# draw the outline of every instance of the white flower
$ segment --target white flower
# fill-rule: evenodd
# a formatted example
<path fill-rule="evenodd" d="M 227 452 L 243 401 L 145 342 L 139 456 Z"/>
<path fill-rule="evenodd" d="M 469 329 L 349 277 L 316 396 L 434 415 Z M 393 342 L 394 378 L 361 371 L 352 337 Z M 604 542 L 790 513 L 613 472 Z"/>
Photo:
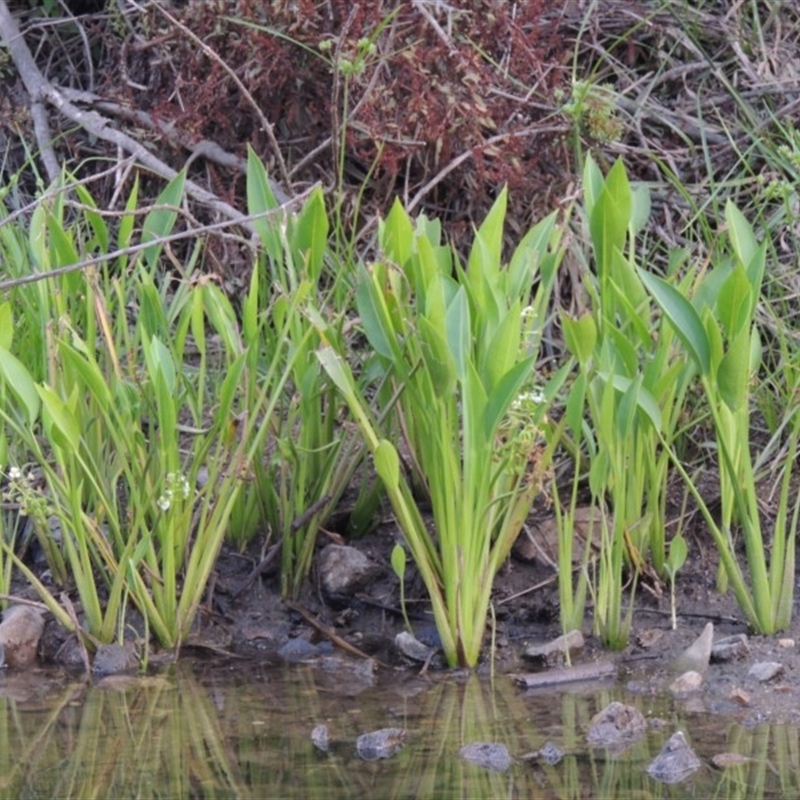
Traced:
<path fill-rule="evenodd" d="M 18 467 L 14 466 L 9 468 L 8 472 L 8 476 L 9 480 L 14 481 L 20 480 L 22 477 L 22 471 Z"/>
<path fill-rule="evenodd" d="M 161 511 L 165 512 L 170 508 L 171 504 L 172 496 L 172 492 L 168 490 L 157 499 L 157 505 Z"/>

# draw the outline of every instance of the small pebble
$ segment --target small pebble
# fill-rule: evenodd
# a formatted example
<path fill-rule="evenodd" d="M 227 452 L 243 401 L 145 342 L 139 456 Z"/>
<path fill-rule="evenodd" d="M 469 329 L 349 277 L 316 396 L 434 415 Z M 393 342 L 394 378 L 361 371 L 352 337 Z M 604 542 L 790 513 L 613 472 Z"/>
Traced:
<path fill-rule="evenodd" d="M 703 682 L 703 678 L 701 674 L 695 671 L 690 670 L 682 674 L 671 683 L 669 689 L 672 694 L 678 696 L 683 696 L 698 691 Z"/>
<path fill-rule="evenodd" d="M 322 752 L 327 754 L 330 748 L 328 727 L 324 724 L 316 725 L 311 733 L 311 739 L 314 746 Z"/>
<path fill-rule="evenodd" d="M 782 674 L 784 670 L 783 665 L 777 662 L 760 662 L 753 665 L 748 672 L 748 676 L 753 678 L 758 681 L 763 683 L 771 681 Z"/>

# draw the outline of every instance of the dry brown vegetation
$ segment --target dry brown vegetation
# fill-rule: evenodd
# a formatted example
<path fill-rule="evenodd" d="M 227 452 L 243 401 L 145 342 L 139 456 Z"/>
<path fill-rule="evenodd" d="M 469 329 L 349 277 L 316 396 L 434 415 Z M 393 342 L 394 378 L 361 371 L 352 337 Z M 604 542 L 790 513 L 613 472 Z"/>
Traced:
<path fill-rule="evenodd" d="M 655 186 L 654 231 L 673 243 L 682 243 L 685 224 L 714 211 L 718 190 L 752 199 L 770 181 L 796 178 L 790 138 L 800 102 L 800 22 L 794 4 L 769 0 L 739 2 L 668 0 L 645 2 L 534 0 L 522 4 L 484 0 L 385 0 L 375 3 L 226 0 L 206 2 L 18 4 L 10 8 L 43 77 L 83 111 L 99 114 L 104 127 L 122 132 L 174 170 L 191 161 L 190 174 L 208 192 L 231 206 L 243 208 L 242 159 L 249 144 L 268 162 L 273 177 L 287 198 L 321 180 L 353 229 L 359 229 L 399 195 L 412 211 L 427 210 L 445 220 L 454 239 L 467 235 L 505 182 L 511 187 L 510 236 L 518 237 L 530 222 L 569 197 L 579 171 L 576 160 L 587 147 L 607 161 L 621 153 L 633 175 Z M 5 50 L 0 145 L 4 175 L 32 197 L 38 188 L 31 175 L 47 172 L 47 127 L 53 139 L 52 164 L 87 174 L 127 155 L 125 146 L 108 140 L 50 100 L 43 114 L 27 92 L 20 65 Z M 794 226 L 781 225 L 786 212 L 777 204 L 778 243 L 786 255 L 795 251 Z M 119 187 L 110 177 L 94 193 L 109 204 L 120 196 Z"/>

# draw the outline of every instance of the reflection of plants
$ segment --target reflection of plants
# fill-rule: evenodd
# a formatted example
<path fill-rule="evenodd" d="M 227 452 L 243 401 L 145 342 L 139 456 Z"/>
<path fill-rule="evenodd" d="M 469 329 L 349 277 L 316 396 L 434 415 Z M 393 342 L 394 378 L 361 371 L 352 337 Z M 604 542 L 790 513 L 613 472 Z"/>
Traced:
<path fill-rule="evenodd" d="M 382 437 L 344 359 L 329 346 L 320 351 L 320 359 L 349 404 L 370 449 L 430 598 L 448 663 L 471 666 L 478 662 L 493 580 L 508 555 L 544 478 L 550 456 L 539 433 L 549 401 L 565 375 L 563 369 L 541 393 L 534 392 L 534 369 L 551 287 L 559 259 L 558 236 L 553 215 L 535 227 L 523 240 L 507 268 L 501 268 L 500 255 L 506 196 L 502 194 L 477 233 L 466 270 L 454 260 L 451 250 L 441 245 L 438 225 L 421 217 L 415 227 L 398 203 L 381 228 L 381 245 L 389 263 L 376 263 L 358 288 L 358 306 L 366 335 L 380 359 L 379 367 L 391 377 L 397 417 L 410 451 L 413 478 L 403 473 L 397 447 Z M 436 536 L 428 531 L 411 492 L 412 481 L 420 484 L 431 498 Z M 541 403 L 526 402 L 524 421 L 515 403 L 520 397 L 541 399 Z M 522 313 L 536 276 L 539 280 L 529 313 Z"/>
<path fill-rule="evenodd" d="M 128 681 L 128 686 L 114 691 L 100 686 L 76 691 L 73 684 L 59 697 L 52 698 L 52 711 L 45 716 L 20 713 L 14 701 L 5 696 L 0 701 L 0 734 L 8 745 L 2 749 L 0 788 L 3 796 L 100 797 L 152 796 L 191 797 L 201 785 L 205 796 L 239 796 L 247 793 L 236 762 L 231 760 L 226 743 L 226 731 L 205 690 L 186 672 L 175 685 L 174 678 L 156 677 Z"/>

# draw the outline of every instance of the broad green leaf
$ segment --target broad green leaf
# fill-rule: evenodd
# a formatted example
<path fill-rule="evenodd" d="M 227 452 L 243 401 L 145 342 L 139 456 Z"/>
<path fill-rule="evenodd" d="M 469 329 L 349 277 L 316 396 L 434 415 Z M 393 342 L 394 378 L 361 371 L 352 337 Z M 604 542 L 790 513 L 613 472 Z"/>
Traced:
<path fill-rule="evenodd" d="M 10 350 L 13 342 L 14 326 L 14 318 L 12 305 L 8 300 L 0 305 L 0 349 Z"/>
<path fill-rule="evenodd" d="M 433 384 L 434 391 L 440 396 L 444 396 L 455 391 L 455 387 L 457 376 L 455 361 L 444 337 L 438 327 L 434 326 L 427 317 L 421 317 L 418 322 L 420 338 L 422 339 L 421 353 L 425 363 L 425 368 Z"/>
<path fill-rule="evenodd" d="M 328 242 L 329 223 L 321 187 L 317 186 L 313 191 L 293 224 L 292 236 L 290 242 L 296 253 L 303 259 L 306 266 L 306 275 L 315 285 L 318 281 L 323 267 L 325 254 Z"/>
<path fill-rule="evenodd" d="M 235 310 L 226 294 L 216 285 L 208 283 L 201 287 L 204 305 L 208 321 L 213 329 L 217 332 L 224 343 L 229 354 L 236 355 L 243 350 L 243 346 L 240 337 L 240 327 Z"/>
<path fill-rule="evenodd" d="M 169 349 L 157 336 L 153 336 L 150 341 L 149 346 L 145 346 L 144 351 L 149 373 L 151 380 L 155 381 L 158 374 L 162 374 L 166 384 L 166 388 L 172 395 L 176 388 L 176 367 Z"/>
<path fill-rule="evenodd" d="M 440 253 L 442 249 L 447 250 L 447 248 L 435 247 L 427 237 L 420 237 L 417 241 L 417 256 L 409 260 L 407 269 L 415 294 L 419 297 L 423 297 L 426 289 L 439 275 L 449 275 L 452 267 L 449 263 L 447 269 L 442 269 L 442 264 Z"/>
<path fill-rule="evenodd" d="M 528 295 L 542 263 L 550 248 L 557 217 L 557 212 L 553 212 L 535 225 L 523 238 L 514 251 L 507 269 L 507 280 L 506 295 L 508 299 L 520 298 L 524 300 Z"/>
<path fill-rule="evenodd" d="M 633 389 L 632 397 L 635 404 L 658 430 L 661 429 L 662 422 L 660 409 L 654 397 L 642 384 L 642 375 L 638 376 L 633 380 L 623 375 L 615 374 L 611 378 L 611 384 L 617 392 L 626 395 Z M 603 380 L 608 380 L 609 376 L 604 373 L 600 375 Z"/>
<path fill-rule="evenodd" d="M 248 214 L 255 217 L 252 222 L 253 227 L 260 239 L 269 257 L 276 263 L 282 263 L 283 246 L 275 217 L 270 214 L 279 204 L 272 190 L 264 164 L 252 148 L 248 144 L 246 189 Z"/>
<path fill-rule="evenodd" d="M 130 193 L 126 201 L 124 213 L 120 219 L 117 237 L 117 248 L 123 250 L 129 247 L 131 243 L 132 234 L 136 220 L 136 210 L 138 206 L 139 176 L 137 173 Z M 122 255 L 118 260 L 120 273 L 123 273 L 128 263 L 128 255 Z"/>
<path fill-rule="evenodd" d="M 512 367 L 519 357 L 521 342 L 521 310 L 519 300 L 515 300 L 510 306 L 491 337 L 481 343 L 483 349 L 479 371 L 489 394 L 504 374 Z"/>
<path fill-rule="evenodd" d="M 639 363 L 637 351 L 630 337 L 618 329 L 614 328 L 609 328 L 607 342 L 609 349 L 609 353 L 613 354 L 614 358 L 614 364 L 613 371 L 622 373 L 631 378 L 638 372 Z"/>
<path fill-rule="evenodd" d="M 85 208 L 83 210 L 84 215 L 92 228 L 95 237 L 96 243 L 100 253 L 107 253 L 109 250 L 109 237 L 108 228 L 102 216 L 95 210 L 97 207 L 93 197 L 87 189 L 77 181 L 74 185 L 74 189 L 80 201 Z"/>
<path fill-rule="evenodd" d="M 41 400 L 44 414 L 44 423 L 47 434 L 57 446 L 76 452 L 80 445 L 81 434 L 80 425 L 75 415 L 57 393 L 45 385 L 36 385 L 36 390 Z"/>
<path fill-rule="evenodd" d="M 260 283 L 258 271 L 255 267 L 251 272 L 250 282 L 248 291 L 243 303 L 242 312 L 242 329 L 244 342 L 247 347 L 257 347 L 258 332 L 260 327 L 259 312 L 259 291 Z"/>
<path fill-rule="evenodd" d="M 48 215 L 47 220 L 47 227 L 50 238 L 50 242 L 51 252 L 55 257 L 52 263 L 54 267 L 61 267 L 77 264 L 80 259 L 79 255 L 73 243 L 71 235 L 63 228 L 59 221 L 53 215 Z"/>
<path fill-rule="evenodd" d="M 396 543 L 392 551 L 390 560 L 392 568 L 396 576 L 401 580 L 403 580 L 406 572 L 406 554 L 405 549 L 401 544 Z"/>
<path fill-rule="evenodd" d="M 616 433 L 623 441 L 628 440 L 633 434 L 634 424 L 637 416 L 638 406 L 638 398 L 641 381 L 641 376 L 637 376 L 635 380 L 629 382 L 628 386 L 623 390 L 619 400 L 615 419 Z M 621 376 L 613 376 L 618 379 Z M 621 389 L 618 385 L 615 388 Z"/>
<path fill-rule="evenodd" d="M 630 187 L 623 163 L 619 158 L 609 172 L 602 190 L 596 200 L 589 219 L 589 225 L 601 282 L 611 274 L 613 256 L 615 252 L 623 253 L 628 232 L 631 215 L 632 200 Z"/>
<path fill-rule="evenodd" d="M 454 361 L 457 375 L 460 381 L 465 381 L 468 364 L 471 360 L 471 339 L 470 314 L 465 289 L 461 287 L 447 309 L 445 321 L 447 342 Z"/>
<path fill-rule="evenodd" d="M 399 266 L 404 267 L 412 256 L 414 240 L 414 229 L 410 219 L 400 200 L 396 198 L 387 217 L 379 226 L 379 239 L 382 252 Z"/>
<path fill-rule="evenodd" d="M 640 183 L 633 187 L 631 191 L 632 199 L 632 210 L 630 232 L 632 238 L 644 229 L 650 217 L 651 209 L 651 204 L 649 188 L 646 184 Z"/>
<path fill-rule="evenodd" d="M 177 210 L 183 199 L 186 174 L 185 168 L 174 177 L 156 199 L 155 206 L 146 216 L 142 228 L 142 244 L 153 240 L 154 244 L 143 251 L 143 259 L 150 268 L 156 267 L 163 245 L 156 240 L 171 234 L 177 218 Z"/>
<path fill-rule="evenodd" d="M 234 411 L 234 402 L 240 391 L 246 362 L 246 354 L 244 353 L 233 360 L 227 368 L 225 373 L 225 377 L 220 386 L 218 407 L 214 410 L 219 430 L 224 430 L 227 425 L 232 422 Z"/>
<path fill-rule="evenodd" d="M 708 376 L 710 368 L 710 346 L 704 325 L 693 306 L 677 289 L 662 279 L 639 268 L 638 273 L 643 283 L 670 322 L 702 374 Z"/>
<path fill-rule="evenodd" d="M 585 412 L 587 381 L 586 371 L 582 370 L 578 374 L 568 394 L 565 409 L 565 413 L 567 424 L 572 433 L 576 447 L 579 447 L 581 442 Z"/>
<path fill-rule="evenodd" d="M 649 297 L 640 280 L 633 265 L 619 251 L 615 251 L 612 255 L 610 284 L 614 293 L 613 300 L 621 318 L 620 322 L 624 328 L 628 323 L 633 327 L 640 341 L 649 345 L 650 339 L 649 325 L 651 316 Z"/>
<path fill-rule="evenodd" d="M 393 445 L 387 440 L 384 439 L 379 442 L 374 454 L 374 459 L 376 470 L 379 476 L 388 489 L 395 489 L 399 486 L 400 480 L 400 469 L 398 453 Z"/>
<path fill-rule="evenodd" d="M 716 303 L 717 315 L 727 338 L 730 340 L 734 338 L 750 324 L 750 315 L 751 305 L 750 301 L 751 291 L 750 283 L 743 267 L 737 263 L 720 288 Z"/>
<path fill-rule="evenodd" d="M 756 255 L 759 249 L 757 240 L 749 223 L 742 213 L 731 200 L 727 200 L 725 214 L 728 232 L 735 254 L 744 268 L 748 267 Z M 754 287 L 757 291 L 759 287 Z"/>
<path fill-rule="evenodd" d="M 372 347 L 381 355 L 389 359 L 394 359 L 397 353 L 396 337 L 384 299 L 373 275 L 369 275 L 359 283 L 356 294 L 356 301 L 359 315 L 367 338 Z"/>
<path fill-rule="evenodd" d="M 489 394 L 485 410 L 485 435 L 488 440 L 492 438 L 514 399 L 518 397 L 522 388 L 529 379 L 531 371 L 534 365 L 534 358 L 532 357 L 519 362 L 503 376 Z"/>
<path fill-rule="evenodd" d="M 717 370 L 717 382 L 721 397 L 732 412 L 742 408 L 747 401 L 750 372 L 749 364 L 750 360 L 750 352 L 749 339 L 746 330 L 731 341 L 730 347 L 723 357 Z"/>
<path fill-rule="evenodd" d="M 59 348 L 64 364 L 64 370 L 71 372 L 73 379 L 86 390 L 91 399 L 98 403 L 102 411 L 107 411 L 112 402 L 112 394 L 105 378 L 94 359 L 87 357 L 83 357 L 74 349 L 63 342 Z"/>
<path fill-rule="evenodd" d="M 688 555 L 688 546 L 685 539 L 681 534 L 677 534 L 670 542 L 667 561 L 665 565 L 670 575 L 675 576 L 685 563 Z"/>
<path fill-rule="evenodd" d="M 38 416 L 40 408 L 40 398 L 33 378 L 22 362 L 6 349 L 0 347 L 0 372 L 7 385 L 22 403 L 25 409 L 28 425 L 32 426 Z"/>
<path fill-rule="evenodd" d="M 604 179 L 601 171 L 590 154 L 586 157 L 583 173 L 583 191 L 587 215 L 590 219 L 596 202 L 604 186 Z"/>
<path fill-rule="evenodd" d="M 593 355 L 597 341 L 597 326 L 591 314 L 587 313 L 578 319 L 574 319 L 562 312 L 560 316 L 566 343 L 569 350 L 577 359 L 581 367 L 585 369 Z"/>
<path fill-rule="evenodd" d="M 326 372 L 348 403 L 356 398 L 355 383 L 352 372 L 348 364 L 330 347 L 326 346 L 317 350 L 317 356 Z"/>
<path fill-rule="evenodd" d="M 478 230 L 468 260 L 467 276 L 470 283 L 485 276 L 493 284 L 500 267 L 502 250 L 503 228 L 506 213 L 507 199 L 507 188 L 504 186 Z"/>

